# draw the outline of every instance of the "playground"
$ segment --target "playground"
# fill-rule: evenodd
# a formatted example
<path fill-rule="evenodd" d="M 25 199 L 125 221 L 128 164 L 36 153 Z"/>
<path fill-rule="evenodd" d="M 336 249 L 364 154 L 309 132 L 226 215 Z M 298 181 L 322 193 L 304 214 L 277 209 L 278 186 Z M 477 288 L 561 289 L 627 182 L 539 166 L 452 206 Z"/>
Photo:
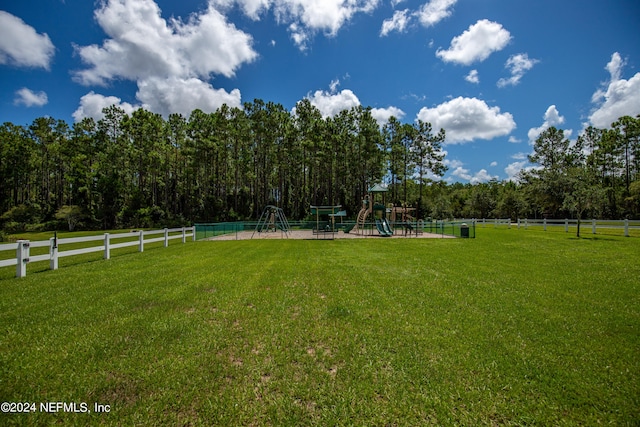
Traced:
<path fill-rule="evenodd" d="M 309 205 L 310 217 L 305 221 L 289 222 L 283 209 L 273 205 L 269 205 L 265 207 L 256 223 L 246 222 L 207 224 L 196 224 L 197 239 L 216 240 L 281 239 L 305 239 L 324 240 L 370 238 L 434 238 L 475 237 L 475 227 L 471 233 L 469 225 L 461 222 L 425 221 L 415 217 L 415 208 L 384 203 L 387 187 L 375 185 L 367 190 L 367 194 L 362 201 L 362 205 L 354 221 L 345 220 L 348 212 L 339 205 L 317 206 Z"/>
<path fill-rule="evenodd" d="M 208 237 L 207 240 L 239 240 L 262 239 L 277 239 L 312 240 L 343 239 L 375 239 L 381 236 L 374 234 L 364 234 L 346 233 L 342 231 L 337 231 L 331 235 L 331 233 L 325 233 L 323 236 L 313 232 L 313 230 L 291 230 L 286 233 L 281 233 L 280 231 L 255 233 L 252 231 L 240 231 L 233 233 L 229 233 L 221 234 L 216 236 Z M 455 236 L 433 233 L 423 232 L 422 234 L 406 236 L 402 234 L 389 235 L 388 238 L 438 238 L 455 238 Z"/>

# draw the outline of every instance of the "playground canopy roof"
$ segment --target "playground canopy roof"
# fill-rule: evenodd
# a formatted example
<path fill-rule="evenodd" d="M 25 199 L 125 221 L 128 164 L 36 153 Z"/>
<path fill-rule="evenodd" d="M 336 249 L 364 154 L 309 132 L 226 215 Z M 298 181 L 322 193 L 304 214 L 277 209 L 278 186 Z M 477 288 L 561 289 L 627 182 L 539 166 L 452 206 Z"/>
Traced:
<path fill-rule="evenodd" d="M 376 184 L 367 190 L 370 193 L 375 193 L 388 192 L 388 188 L 384 187 L 380 184 Z"/>
<path fill-rule="evenodd" d="M 331 206 L 312 206 L 314 205 L 310 206 L 312 216 L 313 215 L 330 215 L 339 216 L 341 215 L 336 215 L 340 210 L 342 206 L 341 205 Z M 346 216 L 346 212 L 345 210 L 345 215 L 343 216 Z"/>

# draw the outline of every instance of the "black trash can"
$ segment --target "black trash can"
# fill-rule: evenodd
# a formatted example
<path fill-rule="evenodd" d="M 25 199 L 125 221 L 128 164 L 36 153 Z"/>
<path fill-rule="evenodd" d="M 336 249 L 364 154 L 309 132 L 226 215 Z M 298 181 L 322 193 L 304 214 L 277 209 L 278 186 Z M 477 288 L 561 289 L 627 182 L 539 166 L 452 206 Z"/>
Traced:
<path fill-rule="evenodd" d="M 460 227 L 460 234 L 461 238 L 469 238 L 469 228 L 467 224 L 466 223 L 462 223 Z"/>

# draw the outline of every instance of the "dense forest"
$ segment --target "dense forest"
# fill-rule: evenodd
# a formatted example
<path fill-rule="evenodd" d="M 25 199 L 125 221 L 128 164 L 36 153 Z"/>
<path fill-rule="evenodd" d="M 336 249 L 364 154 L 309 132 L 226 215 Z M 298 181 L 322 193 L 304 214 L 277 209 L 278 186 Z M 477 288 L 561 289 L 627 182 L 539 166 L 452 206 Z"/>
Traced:
<path fill-rule="evenodd" d="M 326 119 L 307 99 L 299 102 L 291 113 L 279 104 L 254 100 L 241 109 L 224 107 L 210 114 L 195 109 L 188 118 L 173 113 L 167 119 L 141 108 L 129 115 L 115 106 L 105 109 L 102 120 L 85 119 L 70 126 L 63 121 L 45 117 L 35 119 L 29 127 L 5 123 L 0 128 L 0 225 L 5 232 L 48 229 L 174 226 L 199 222 L 256 219 L 266 204 L 279 205 L 292 220 L 307 217 L 310 205 L 341 205 L 354 217 L 369 186 L 383 181 L 389 188 L 386 202 L 416 207 L 420 218 L 488 217 L 635 218 L 640 217 L 640 117 L 623 116 L 608 129 L 587 128 L 575 141 L 568 140 L 561 129 L 549 128 L 538 137 L 528 160 L 538 166 L 522 172 L 517 181 L 491 182 L 479 184 L 451 184 L 435 179 L 446 171 L 442 148 L 447 130 L 433 129 L 428 122 L 402 123 L 393 118 L 381 128 L 366 107 L 357 107 Z"/>

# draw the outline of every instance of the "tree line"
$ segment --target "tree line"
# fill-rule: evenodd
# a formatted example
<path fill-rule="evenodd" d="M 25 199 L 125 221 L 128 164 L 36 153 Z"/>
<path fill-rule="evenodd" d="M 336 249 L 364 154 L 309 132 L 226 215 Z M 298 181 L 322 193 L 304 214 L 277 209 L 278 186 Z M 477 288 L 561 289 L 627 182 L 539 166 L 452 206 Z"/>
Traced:
<path fill-rule="evenodd" d="M 557 216 L 636 217 L 640 214 L 639 155 L 640 118 L 623 117 L 609 129 L 588 128 L 576 141 L 568 141 L 561 129 L 549 128 L 538 137 L 530 161 L 540 166 L 522 173 L 517 182 L 506 181 L 477 184 L 448 184 L 439 179 L 446 171 L 442 147 L 446 134 L 425 122 L 402 123 L 393 117 L 381 128 L 367 107 L 358 106 L 327 118 L 305 98 L 290 113 L 280 104 L 255 99 L 240 108 L 224 106 L 210 114 L 196 109 L 187 117 L 174 113 L 167 118 L 140 108 L 129 115 L 115 105 L 104 110 L 102 120 L 87 118 L 72 125 L 49 117 L 36 118 L 28 127 L 5 122 L 0 128 L 0 222 L 5 231 L 75 228 L 104 228 L 174 226 L 193 223 L 256 219 L 267 204 L 278 205 L 293 220 L 307 217 L 310 205 L 341 205 L 354 217 L 369 186 L 381 182 L 389 184 L 386 203 L 416 207 L 419 218 Z"/>
<path fill-rule="evenodd" d="M 605 219 L 640 218 L 640 114 L 636 117 L 622 116 L 607 129 L 587 127 L 575 141 L 568 139 L 562 129 L 551 127 L 543 131 L 536 139 L 528 159 L 534 166 L 522 170 L 515 181 L 493 181 L 473 185 L 434 183 L 430 188 L 431 215 L 438 218 L 458 217 L 473 218 L 570 218 L 579 220 L 584 218 Z"/>

